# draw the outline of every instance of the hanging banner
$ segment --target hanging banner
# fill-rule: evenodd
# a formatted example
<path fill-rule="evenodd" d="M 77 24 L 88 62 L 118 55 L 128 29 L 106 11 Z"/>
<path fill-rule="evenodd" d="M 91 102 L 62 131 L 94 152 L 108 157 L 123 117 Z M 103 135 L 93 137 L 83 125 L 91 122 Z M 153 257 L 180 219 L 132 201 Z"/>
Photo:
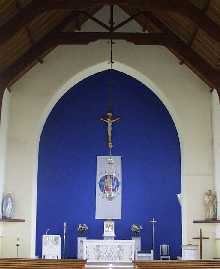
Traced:
<path fill-rule="evenodd" d="M 121 219 L 121 201 L 122 187 L 121 164 L 121 156 L 97 156 L 97 166 L 96 189 L 96 219 Z"/>

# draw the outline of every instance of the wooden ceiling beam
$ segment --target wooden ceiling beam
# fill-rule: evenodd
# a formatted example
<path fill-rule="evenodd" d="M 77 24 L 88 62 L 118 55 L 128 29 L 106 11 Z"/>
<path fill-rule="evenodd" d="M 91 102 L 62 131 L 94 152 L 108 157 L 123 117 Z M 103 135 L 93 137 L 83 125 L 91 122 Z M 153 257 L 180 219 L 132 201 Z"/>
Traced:
<path fill-rule="evenodd" d="M 131 42 L 137 45 L 168 45 L 169 39 L 167 35 L 162 33 L 151 33 L 147 34 L 137 33 L 129 33 L 111 32 L 113 33 L 105 32 L 54 32 L 49 34 L 36 44 L 30 49 L 19 59 L 0 74 L 0 83 L 2 87 L 6 87 L 15 81 L 16 77 L 21 73 L 24 73 L 25 70 L 29 70 L 37 61 L 37 59 L 45 55 L 47 51 L 49 51 L 59 45 L 76 44 L 87 44 L 94 41 L 102 39 L 115 39 L 126 40 Z"/>
<path fill-rule="evenodd" d="M 217 89 L 220 94 L 220 72 L 213 67 L 204 59 L 197 53 L 172 32 L 160 19 L 151 13 L 147 16 L 151 21 L 154 25 L 155 25 L 163 32 L 169 35 L 169 39 L 173 41 L 166 47 L 170 49 L 170 50 L 174 52 L 174 54 L 184 59 L 184 63 L 190 67 L 197 75 L 211 87 Z"/>
<path fill-rule="evenodd" d="M 216 89 L 220 96 L 220 72 L 213 67 L 203 58 L 185 43 L 178 37 L 160 20 L 158 16 L 149 12 L 145 13 L 145 17 L 136 17 L 135 19 L 140 26 L 146 27 L 146 22 L 149 21 L 158 28 L 161 32 L 166 33 L 169 37 L 170 41 L 166 47 L 175 55 L 181 60 L 184 60 L 184 63 L 195 73 L 212 88 Z M 122 9 L 129 14 L 132 15 L 132 13 L 137 12 L 137 10 L 133 11 L 129 8 L 125 8 L 121 6 Z"/>
<path fill-rule="evenodd" d="M 58 25 L 49 33 L 37 43 L 33 45 L 33 47 L 26 53 L 22 56 L 14 63 L 4 71 L 5 72 L 0 73 L 0 119 L 1 117 L 1 110 L 3 95 L 7 87 L 8 87 L 14 82 L 22 75 L 30 69 L 33 65 L 37 63 L 38 59 L 44 56 L 56 46 L 55 39 L 53 38 L 54 34 L 58 32 L 63 30 L 67 25 L 75 19 L 75 14 L 73 11 L 70 15 L 63 19 L 63 21 Z M 18 23 L 18 28 L 16 28 L 15 32 L 20 28 L 25 26 L 31 19 L 29 18 L 37 15 L 30 14 L 30 17 L 28 16 L 29 19 L 25 18 L 22 22 Z M 10 36 L 14 30 L 10 27 L 19 20 L 17 16 L 13 21 L 8 24 L 8 32 Z M 90 8 L 88 12 L 92 15 L 96 13 L 102 6 L 96 6 L 96 8 L 91 9 Z M 79 26 L 83 24 L 89 18 L 85 17 L 79 21 Z M 24 12 L 24 8 L 18 15 L 19 17 L 26 12 L 28 12 L 27 6 Z M 31 4 L 35 4 L 40 2 L 40 0 L 33 0 Z M 1 31 L 3 28 L 0 28 L 0 42 L 2 41 L 1 37 L 2 32 Z M 4 36 L 5 37 L 4 41 L 8 39 Z M 7 31 L 7 28 L 3 30 Z M 30 4 L 28 6 L 30 9 Z"/>
<path fill-rule="evenodd" d="M 36 63 L 36 59 L 40 57 L 52 49 L 59 45 L 76 44 L 87 44 L 94 41 L 102 39 L 125 40 L 133 43 L 137 45 L 161 45 L 165 46 L 184 59 L 186 64 L 190 66 L 195 72 L 213 88 L 220 89 L 220 74 L 195 52 L 182 41 L 172 33 L 156 18 L 152 14 L 151 20 L 166 33 L 129 33 L 111 32 L 113 33 L 105 32 L 55 32 L 51 33 L 37 43 L 19 59 L 2 73 L 0 75 L 2 85 L 6 86 L 11 84 L 19 74 L 27 70 Z"/>
<path fill-rule="evenodd" d="M 25 7 L 21 9 L 21 11 L 11 19 L 11 20 L 0 27 L 0 44 L 2 44 L 9 39 L 18 31 L 29 23 L 40 14 L 47 11 L 58 9 L 66 10 L 85 11 L 90 7 L 94 7 L 95 9 L 99 5 L 109 4 L 113 4 L 120 5 L 124 7 L 128 7 L 137 8 L 141 11 L 152 11 L 158 13 L 171 11 L 176 12 L 189 18 L 202 29 L 213 38 L 219 42 L 220 42 L 220 27 L 211 20 L 203 11 L 196 7 L 187 0 L 182 1 L 176 0 L 171 0 L 167 1 L 161 0 L 117 0 L 87 0 L 83 1 L 61 0 L 32 0 L 32 2 Z"/>
<path fill-rule="evenodd" d="M 57 41 L 56 35 L 57 33 L 62 31 L 65 27 L 75 19 L 75 12 L 72 12 L 72 13 L 62 20 L 62 22 L 58 25 L 39 41 L 34 44 L 30 49 L 17 60 L 2 72 L 0 74 L 0 92 L 6 88 L 8 86 L 12 84 L 19 78 L 20 74 L 23 74 L 30 69 L 33 65 L 37 63 L 38 61 L 37 59 L 44 57 L 47 53 L 57 46 L 56 39 Z M 92 15 L 100 9 L 101 7 L 97 7 L 97 8 L 90 10 L 90 14 Z M 84 23 L 84 22 L 88 20 L 87 16 L 86 18 L 84 18 L 79 21 L 80 25 Z"/>
<path fill-rule="evenodd" d="M 15 33 L 19 31 L 22 27 L 24 27 L 29 23 L 43 11 L 38 7 L 38 2 L 37 0 L 33 0 L 32 2 L 25 7 L 21 9 L 20 10 L 12 19 L 8 22 L 4 24 L 0 27 L 0 44 L 2 44 L 12 37 Z"/>
<path fill-rule="evenodd" d="M 163 33 L 139 33 L 117 32 L 73 32 L 75 33 L 67 32 L 59 32 L 61 33 L 56 33 L 54 36 L 55 41 L 57 45 L 78 44 L 84 45 L 85 44 L 99 40 L 111 40 L 109 39 L 118 40 L 125 40 L 137 45 L 160 45 L 165 46 L 169 45 L 170 41 L 168 35 Z"/>
<path fill-rule="evenodd" d="M 113 5 L 113 4 L 122 6 L 123 7 L 136 8 L 142 11 L 150 11 L 159 13 L 164 12 L 175 12 L 188 18 L 213 38 L 219 42 L 220 42 L 220 27 L 205 14 L 203 10 L 200 9 L 195 6 L 188 0 L 181 1 L 179 0 L 171 0 L 167 1 L 163 0 L 106 0 L 92 0 L 82 1 L 78 3 L 76 7 L 75 1 L 67 0 L 46 0 L 44 1 L 39 1 L 39 7 L 45 10 L 62 9 L 67 10 L 76 8 L 80 9 L 83 9 L 89 6 L 100 4 L 104 5 L 106 4 Z"/>
<path fill-rule="evenodd" d="M 53 6 L 53 1 L 41 0 L 32 0 L 30 4 L 29 4 L 23 8 L 21 8 L 19 12 L 10 20 L 6 23 L 1 26 L 0 29 L 0 44 L 2 44 L 8 40 L 17 32 L 24 27 L 28 25 L 31 21 L 44 12 L 48 12 L 50 10 L 59 9 L 57 5 L 59 3 L 65 6 L 67 5 L 66 1 L 60 1 L 54 0 L 54 4 Z M 71 10 L 80 11 L 87 11 L 90 5 L 90 7 L 92 6 L 95 10 L 101 5 L 97 3 L 94 3 L 91 5 L 91 1 L 87 0 L 88 1 L 71 1 Z"/>

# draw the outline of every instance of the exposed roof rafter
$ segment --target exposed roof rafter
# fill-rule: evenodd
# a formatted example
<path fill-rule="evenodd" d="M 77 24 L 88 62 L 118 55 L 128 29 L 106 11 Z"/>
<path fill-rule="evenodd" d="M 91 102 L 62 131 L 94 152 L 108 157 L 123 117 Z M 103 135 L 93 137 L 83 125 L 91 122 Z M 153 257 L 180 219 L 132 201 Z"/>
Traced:
<path fill-rule="evenodd" d="M 87 0 L 83 1 L 61 0 L 32 0 L 32 2 L 25 7 L 7 23 L 0 27 L 0 43 L 3 43 L 9 39 L 9 38 L 23 27 L 29 23 L 40 14 L 47 11 L 54 10 L 72 10 L 85 11 L 90 7 L 96 7 L 99 5 L 111 4 L 120 5 L 125 8 L 137 8 L 142 11 L 152 11 L 158 13 L 165 12 L 169 12 L 169 11 L 178 13 L 190 19 L 209 35 L 217 41 L 220 42 L 220 27 L 209 18 L 203 11 L 196 7 L 191 3 L 187 0 L 182 1 L 176 0 L 171 0 L 167 1 L 161 0 L 117 0 Z"/>
<path fill-rule="evenodd" d="M 1 80 L 1 85 L 5 87 L 14 81 L 17 76 L 30 68 L 35 63 L 38 58 L 43 56 L 47 52 L 59 45 L 76 44 L 86 45 L 91 42 L 102 39 L 115 39 L 126 40 L 131 42 L 137 45 L 169 45 L 169 39 L 168 35 L 161 33 L 151 33 L 147 34 L 137 33 L 103 32 L 60 32 L 54 31 L 50 33 L 39 42 L 35 44 L 35 45 L 13 64 L 7 68 L 4 72 L 0 74 Z"/>
<path fill-rule="evenodd" d="M 215 69 L 205 60 L 196 52 L 185 43 L 170 30 L 158 17 L 150 12 L 147 13 L 145 13 L 145 21 L 140 20 L 140 16 L 134 19 L 143 27 L 147 26 L 146 25 L 146 20 L 149 20 L 158 28 L 164 33 L 168 35 L 170 41 L 166 47 L 171 50 L 174 54 L 182 60 L 184 58 L 184 63 L 188 66 L 204 81 L 212 88 L 216 88 L 220 95 L 220 72 Z M 124 11 L 131 15 L 131 10 L 121 7 Z"/>
<path fill-rule="evenodd" d="M 125 8 L 129 7 L 130 8 L 137 8 L 142 11 L 149 11 L 161 13 L 162 12 L 175 12 L 188 18 L 202 29 L 213 38 L 219 42 L 220 42 L 220 27 L 213 21 L 201 10 L 195 6 L 188 0 L 181 1 L 179 0 L 171 0 L 167 1 L 163 0 L 106 0 L 92 0 L 82 1 L 78 3 L 76 7 L 75 1 L 67 0 L 47 0 L 43 1 L 39 1 L 39 8 L 43 10 L 51 10 L 58 9 L 67 10 L 76 8 L 81 9 L 83 9 L 89 6 L 100 4 L 104 5 L 107 4 L 112 5 L 110 4 L 120 5 Z"/>
<path fill-rule="evenodd" d="M 33 45 L 30 49 L 15 62 L 12 64 L 2 72 L 0 74 L 0 93 L 3 92 L 9 86 L 14 82 L 23 74 L 29 70 L 32 66 L 38 62 L 38 59 L 43 57 L 59 44 L 57 40 L 56 34 L 60 32 L 70 23 L 75 19 L 75 12 L 72 12 L 70 15 L 63 19 L 61 23 L 60 23 L 52 30 L 45 36 L 39 41 Z M 92 15 L 98 11 L 102 7 L 99 6 L 89 11 L 91 15 Z M 80 20 L 80 25 L 81 25 L 88 20 L 88 16 L 87 16 Z"/>
<path fill-rule="evenodd" d="M 161 0 L 90 0 L 81 1 L 63 0 L 34 0 L 25 7 L 7 23 L 0 27 L 0 41 L 6 41 L 11 35 L 23 27 L 27 27 L 28 23 L 43 12 L 53 10 L 72 10 L 71 15 L 66 17 L 61 24 L 56 27 L 38 42 L 32 44 L 32 47 L 27 51 L 16 61 L 0 74 L 0 85 L 1 89 L 11 84 L 34 65 L 39 60 L 55 47 L 61 44 L 84 44 L 101 39 L 121 39 L 126 40 L 138 45 L 162 45 L 168 48 L 191 68 L 196 73 L 213 88 L 217 88 L 220 92 L 220 72 L 213 67 L 187 44 L 179 38 L 160 20 L 160 13 L 169 11 L 176 12 L 189 18 L 197 25 L 197 30 L 200 28 L 207 32 L 217 40 L 220 41 L 220 28 L 201 10 L 193 5 L 188 1 L 171 0 L 167 1 Z M 83 18 L 84 22 L 90 18 L 110 32 L 101 33 L 67 33 L 61 32 L 65 26 L 77 17 L 77 14 L 84 14 Z M 114 27 L 113 23 L 113 8 L 111 8 L 111 26 L 109 26 L 93 16 L 96 11 L 105 4 L 113 5 L 118 3 L 122 9 L 131 16 Z M 140 34 L 134 33 L 121 33 L 113 32 L 133 19 L 139 22 L 143 28 L 146 26 L 140 19 L 141 14 L 146 16 L 155 25 L 163 32 L 161 33 Z M 88 11 L 91 6 L 95 12 L 91 13 Z M 207 9 L 208 5 L 208 0 L 205 8 Z"/>

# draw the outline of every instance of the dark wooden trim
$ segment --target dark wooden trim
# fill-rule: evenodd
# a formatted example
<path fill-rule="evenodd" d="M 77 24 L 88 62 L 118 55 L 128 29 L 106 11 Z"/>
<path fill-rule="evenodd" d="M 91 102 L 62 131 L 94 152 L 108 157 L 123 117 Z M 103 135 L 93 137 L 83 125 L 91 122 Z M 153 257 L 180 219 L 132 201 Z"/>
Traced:
<path fill-rule="evenodd" d="M 166 33 L 169 37 L 170 42 L 168 43 L 167 48 L 176 56 L 181 60 L 184 60 L 184 63 L 195 73 L 206 83 L 212 88 L 215 88 L 220 95 L 220 72 L 213 67 L 204 59 L 178 37 L 160 20 L 158 16 L 155 15 L 150 12 L 145 13 L 145 18 L 137 17 L 135 19 L 142 27 L 146 27 L 147 21 L 151 21 L 161 32 Z M 121 6 L 122 9 L 132 16 L 131 9 L 125 8 Z"/>
<path fill-rule="evenodd" d="M 164 31 L 164 33 L 140 33 L 100 32 L 58 32 L 54 31 L 37 43 L 27 52 L 11 66 L 7 68 L 4 72 L 0 74 L 2 79 L 2 85 L 6 86 L 11 84 L 20 73 L 29 68 L 35 63 L 39 57 L 43 56 L 47 52 L 59 45 L 76 44 L 86 44 L 101 39 L 117 39 L 126 40 L 137 45 L 161 45 L 165 46 L 184 59 L 185 63 L 191 67 L 195 72 L 213 88 L 220 89 L 220 74 L 195 52 L 176 36 L 165 27 L 152 13 L 150 18 L 154 24 L 160 27 L 160 29 Z"/>
<path fill-rule="evenodd" d="M 39 1 L 38 8 L 42 10 L 65 9 L 67 10 L 72 9 L 78 9 L 78 10 L 87 8 L 87 7 L 99 4 L 103 5 L 107 4 L 112 5 L 120 5 L 126 8 L 127 7 L 132 8 L 136 8 L 141 11 L 148 11 L 159 12 L 159 13 L 163 12 L 172 11 L 189 18 L 193 22 L 197 25 L 216 40 L 220 42 L 220 27 L 213 21 L 201 10 L 195 6 L 188 0 L 181 1 L 179 0 L 171 0 L 167 1 L 161 0 L 126 0 L 90 0 L 84 1 L 58 0 L 46 0 L 44 1 Z"/>
<path fill-rule="evenodd" d="M 56 45 L 78 44 L 88 44 L 91 42 L 103 39 L 125 40 L 131 42 L 137 45 L 161 45 L 166 46 L 170 44 L 169 36 L 167 34 L 163 33 L 138 33 L 116 32 L 72 32 L 74 33 L 68 32 L 59 32 L 54 35 L 54 37 Z"/>
<path fill-rule="evenodd" d="M 142 14 L 144 13 L 142 12 L 138 12 L 136 13 L 123 21 L 113 27 L 113 31 L 115 31 L 123 26 L 129 22 L 133 20 L 137 17 L 141 15 Z"/>
<path fill-rule="evenodd" d="M 215 219 L 211 220 L 207 220 L 206 219 L 202 220 L 195 220 L 192 222 L 196 224 L 197 223 L 220 223 L 220 220 L 213 220 Z"/>
<path fill-rule="evenodd" d="M 59 45 L 76 44 L 87 44 L 93 41 L 101 39 L 121 39 L 126 40 L 138 45 L 168 45 L 169 39 L 167 35 L 162 33 L 152 33 L 148 34 L 136 33 L 126 33 L 112 32 L 114 33 L 104 32 L 54 32 L 49 34 L 36 44 L 30 49 L 19 59 L 0 74 L 2 87 L 6 87 L 15 81 L 18 75 L 26 70 L 27 70 L 37 62 L 37 60 L 43 56 L 49 51 Z"/>
<path fill-rule="evenodd" d="M 17 60 L 11 65 L 2 72 L 0 74 L 0 91 L 4 90 L 7 87 L 11 85 L 22 75 L 28 71 L 31 67 L 37 63 L 39 58 L 43 59 L 42 58 L 59 44 L 59 43 L 56 38 L 56 34 L 64 29 L 66 25 L 67 25 L 75 19 L 75 12 L 72 12 L 72 13 L 65 18 L 64 18 L 62 22 L 58 25 L 50 32 L 33 46 L 24 54 Z M 90 11 L 92 15 L 93 14 L 98 11 L 101 7 L 100 6 Z M 88 17 L 81 19 L 79 23 L 82 24 L 89 19 L 88 18 Z"/>
<path fill-rule="evenodd" d="M 15 268 L 19 268 L 38 269 L 36 268 L 42 269 L 46 269 L 50 268 L 57 269 L 74 269 L 84 269 L 85 267 L 86 262 L 85 260 L 69 259 L 62 259 L 58 260 L 54 259 L 35 259 L 15 258 L 3 258 L 1 259 L 0 260 L 0 268 L 8 269 Z"/>
<path fill-rule="evenodd" d="M 10 219 L 2 218 L 4 219 L 0 219 L 0 222 L 25 222 L 25 220 L 23 219 L 13 219 L 15 218 Z"/>
<path fill-rule="evenodd" d="M 1 122 L 1 118 L 2 106 L 3 98 L 6 88 L 1 88 L 0 86 L 0 124 Z"/>
<path fill-rule="evenodd" d="M 181 57 L 179 58 L 184 59 L 184 63 L 191 69 L 204 81 L 211 87 L 216 89 L 219 94 L 220 90 L 220 72 L 212 67 L 209 63 L 198 54 L 178 37 L 157 17 L 151 13 L 150 12 L 147 16 L 151 21 L 154 24 L 163 32 L 168 34 L 171 41 L 172 40 L 173 41 L 169 43 L 171 44 L 167 46 L 175 55 Z"/>
<path fill-rule="evenodd" d="M 29 24 L 32 20 L 44 12 L 48 12 L 50 10 L 59 9 L 60 5 L 65 5 L 68 10 L 68 2 L 71 2 L 71 10 L 80 11 L 88 10 L 89 5 L 94 7 L 94 9 L 98 8 L 100 4 L 96 3 L 92 1 L 59 1 L 55 0 L 53 3 L 53 1 L 41 0 L 32 0 L 30 4 L 29 4 L 23 8 L 8 22 L 4 24 L 0 27 L 0 44 L 2 44 L 12 37 L 12 36 L 22 28 Z M 93 2 L 92 6 L 91 2 Z"/>
<path fill-rule="evenodd" d="M 135 261 L 134 264 L 134 268 L 137 269 L 172 269 L 170 268 L 177 269 L 195 269 L 204 268 L 208 269 L 215 268 L 220 268 L 220 261 L 218 260 L 176 260 L 166 261 L 160 260 L 162 261 Z"/>
<path fill-rule="evenodd" d="M 15 33 L 19 31 L 22 27 L 24 27 L 29 23 L 42 12 L 38 5 L 38 0 L 33 0 L 32 2 L 25 7 L 23 8 L 8 22 L 4 24 L 0 27 L 0 44 L 2 44 L 12 37 Z"/>
<path fill-rule="evenodd" d="M 76 11 L 76 14 L 82 14 L 84 15 L 99 25 L 105 29 L 105 30 L 110 31 L 110 27 L 95 17 L 91 15 L 87 12 L 83 11 Z"/>
<path fill-rule="evenodd" d="M 126 8 L 127 7 L 137 8 L 141 11 L 152 11 L 158 13 L 162 12 L 173 11 L 178 13 L 189 18 L 202 29 L 213 38 L 219 42 L 220 42 L 220 27 L 215 23 L 201 10 L 192 4 L 187 0 L 182 1 L 176 0 L 171 0 L 167 1 L 161 0 L 144 0 L 146 1 L 138 0 L 135 1 L 131 0 L 89 0 L 83 1 L 61 0 L 34 0 L 25 7 L 7 23 L 0 27 L 0 42 L 1 44 L 8 40 L 14 34 L 29 23 L 36 17 L 43 12 L 56 9 L 60 9 L 84 11 L 89 7 L 96 7 L 99 5 L 110 4 L 121 5 Z"/>

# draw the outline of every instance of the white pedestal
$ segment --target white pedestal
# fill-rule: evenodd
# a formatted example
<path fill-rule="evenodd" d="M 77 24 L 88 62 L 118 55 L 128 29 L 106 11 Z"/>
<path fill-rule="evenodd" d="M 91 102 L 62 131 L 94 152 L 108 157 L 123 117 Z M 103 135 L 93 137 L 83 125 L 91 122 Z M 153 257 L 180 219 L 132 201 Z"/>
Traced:
<path fill-rule="evenodd" d="M 85 239 L 86 241 L 86 237 L 78 237 L 77 240 L 77 259 L 83 259 L 83 243 Z"/>
<path fill-rule="evenodd" d="M 136 251 L 135 259 L 138 260 L 143 261 L 154 260 L 154 254 L 152 249 L 150 253 L 137 253 Z"/>
<path fill-rule="evenodd" d="M 216 238 L 216 258 L 219 258 L 220 256 L 220 238 Z"/>
<path fill-rule="evenodd" d="M 136 241 L 135 242 L 135 250 L 137 251 L 141 251 L 141 237 L 132 237 L 132 240 Z"/>
<path fill-rule="evenodd" d="M 197 260 L 201 259 L 199 257 L 199 246 L 197 245 L 184 245 L 182 248 L 182 260 Z"/>

